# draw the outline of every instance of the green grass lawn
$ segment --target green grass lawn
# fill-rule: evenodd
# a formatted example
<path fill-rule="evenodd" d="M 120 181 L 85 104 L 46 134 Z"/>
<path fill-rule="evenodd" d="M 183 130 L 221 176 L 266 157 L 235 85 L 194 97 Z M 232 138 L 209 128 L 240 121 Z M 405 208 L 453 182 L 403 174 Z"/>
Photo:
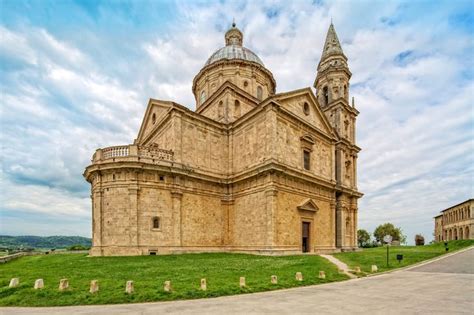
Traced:
<path fill-rule="evenodd" d="M 423 246 L 390 246 L 389 251 L 389 267 L 387 267 L 387 251 L 386 247 L 368 248 L 358 252 L 349 252 L 334 254 L 334 256 L 347 264 L 352 269 L 357 266 L 359 266 L 363 272 L 371 273 L 371 265 L 377 265 L 379 272 L 385 271 L 406 266 L 439 256 L 446 253 L 444 243 L 435 243 L 435 244 Z M 469 246 L 474 245 L 474 240 L 460 240 L 448 242 L 449 253 Z M 396 258 L 397 254 L 403 254 L 403 260 L 399 263 Z"/>
<path fill-rule="evenodd" d="M 235 254 L 193 254 L 154 256 L 120 257 L 88 257 L 82 254 L 26 256 L 0 266 L 0 306 L 44 306 L 144 302 L 209 297 L 254 292 L 344 280 L 346 276 L 337 272 L 337 268 L 321 257 L 308 255 L 276 257 Z M 58 291 L 59 279 L 69 278 L 70 290 L 63 292 Z M 99 280 L 100 291 L 94 295 L 89 293 L 90 280 Z M 124 292 L 126 280 L 134 280 L 135 292 L 129 295 Z M 39 278 L 44 279 L 45 288 L 41 290 L 33 290 L 34 281 Z M 20 277 L 20 286 L 16 288 L 8 288 L 9 282 L 12 277 Z M 171 280 L 174 292 L 164 292 L 163 285 L 165 280 Z M 207 291 L 201 291 L 199 287 L 201 278 L 207 278 Z M 239 279 L 242 275 L 246 277 L 247 288 L 239 289 Z M 298 271 L 303 273 L 304 282 L 297 282 L 294 275 Z M 270 282 L 271 275 L 278 275 L 278 284 L 273 286 Z M 318 279 L 318 273 L 321 269 L 326 272 L 326 280 Z"/>

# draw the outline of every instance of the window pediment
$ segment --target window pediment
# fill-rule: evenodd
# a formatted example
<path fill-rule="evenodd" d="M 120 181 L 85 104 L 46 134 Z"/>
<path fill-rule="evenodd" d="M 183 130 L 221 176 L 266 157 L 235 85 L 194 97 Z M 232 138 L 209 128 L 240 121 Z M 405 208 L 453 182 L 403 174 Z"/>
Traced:
<path fill-rule="evenodd" d="M 297 207 L 298 209 L 299 210 L 308 211 L 316 213 L 319 209 L 315 202 L 311 199 L 307 199 Z"/>

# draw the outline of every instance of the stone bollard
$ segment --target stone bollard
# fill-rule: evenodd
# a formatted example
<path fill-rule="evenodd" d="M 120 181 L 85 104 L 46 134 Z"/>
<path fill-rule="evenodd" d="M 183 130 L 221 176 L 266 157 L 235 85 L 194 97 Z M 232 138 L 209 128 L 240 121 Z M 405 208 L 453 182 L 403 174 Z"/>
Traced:
<path fill-rule="evenodd" d="M 12 288 L 17 287 L 19 284 L 19 278 L 12 278 L 9 284 L 9 287 Z"/>
<path fill-rule="evenodd" d="M 319 278 L 321 279 L 325 279 L 326 278 L 325 271 L 319 271 Z"/>
<path fill-rule="evenodd" d="M 171 282 L 172 281 L 165 281 L 164 284 L 164 291 L 166 292 L 170 292 L 172 291 Z"/>
<path fill-rule="evenodd" d="M 276 275 L 272 275 L 271 278 L 271 283 L 273 284 L 277 284 L 278 283 L 278 279 Z"/>
<path fill-rule="evenodd" d="M 355 272 L 357 273 L 361 273 L 361 268 L 358 266 L 357 265 L 354 269 Z"/>
<path fill-rule="evenodd" d="M 38 279 L 35 281 L 34 288 L 35 289 L 43 289 L 44 287 L 44 283 L 43 279 Z"/>
<path fill-rule="evenodd" d="M 371 267 L 371 271 L 373 272 L 377 272 L 378 270 L 377 266 L 376 265 L 372 265 Z"/>
<path fill-rule="evenodd" d="M 99 291 L 99 287 L 98 280 L 92 280 L 90 284 L 90 293 L 95 293 Z"/>
<path fill-rule="evenodd" d="M 203 278 L 202 280 L 201 278 L 200 286 L 201 290 L 206 291 L 207 289 L 207 283 L 205 278 Z"/>
<path fill-rule="evenodd" d="M 68 279 L 61 279 L 59 285 L 59 290 L 62 291 L 67 290 L 69 286 L 69 284 Z"/>
<path fill-rule="evenodd" d="M 245 277 L 240 277 L 240 281 L 239 285 L 240 283 L 240 288 L 242 288 L 246 286 L 246 282 Z"/>
<path fill-rule="evenodd" d="M 132 281 L 127 281 L 126 283 L 126 287 L 125 292 L 128 294 L 132 294 L 134 291 L 134 282 Z"/>
<path fill-rule="evenodd" d="M 297 272 L 295 275 L 295 279 L 298 281 L 303 281 L 303 277 L 301 272 Z"/>

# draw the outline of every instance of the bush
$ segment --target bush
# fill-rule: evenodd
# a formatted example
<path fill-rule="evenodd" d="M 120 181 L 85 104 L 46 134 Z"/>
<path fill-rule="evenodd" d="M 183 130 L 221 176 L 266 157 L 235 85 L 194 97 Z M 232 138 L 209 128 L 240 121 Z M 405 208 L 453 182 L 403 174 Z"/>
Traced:
<path fill-rule="evenodd" d="M 418 234 L 415 237 L 415 245 L 418 246 L 423 246 L 425 243 L 424 237 L 422 235 Z"/>
<path fill-rule="evenodd" d="M 89 247 L 86 247 L 82 245 L 78 244 L 77 244 L 75 245 L 74 245 L 67 247 L 67 250 L 71 251 L 88 250 L 89 250 Z"/>

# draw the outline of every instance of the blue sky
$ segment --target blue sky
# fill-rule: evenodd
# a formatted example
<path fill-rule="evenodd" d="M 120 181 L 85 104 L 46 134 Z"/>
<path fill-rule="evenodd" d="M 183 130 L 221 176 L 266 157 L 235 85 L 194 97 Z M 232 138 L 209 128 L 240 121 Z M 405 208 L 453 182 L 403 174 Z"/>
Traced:
<path fill-rule="evenodd" d="M 81 175 L 96 148 L 131 143 L 136 136 L 149 98 L 173 100 L 194 110 L 191 82 L 210 55 L 224 44 L 223 34 L 234 16 L 244 35 L 244 45 L 256 52 L 276 78 L 278 92 L 312 86 L 327 29 L 332 18 L 353 74 L 350 91 L 360 112 L 358 119 L 358 145 L 363 148 L 359 160 L 359 189 L 366 194 L 360 201 L 359 226 L 372 232 L 379 223 L 392 222 L 403 229 L 411 243 L 416 232 L 432 238 L 434 215 L 444 208 L 473 197 L 474 157 L 474 9 L 472 1 L 218 1 L 0 1 L 0 84 L 1 88 L 0 129 L 1 152 L 0 195 L 1 214 L 0 229 L 2 234 L 73 235 L 90 236 L 91 222 L 90 187 Z"/>

